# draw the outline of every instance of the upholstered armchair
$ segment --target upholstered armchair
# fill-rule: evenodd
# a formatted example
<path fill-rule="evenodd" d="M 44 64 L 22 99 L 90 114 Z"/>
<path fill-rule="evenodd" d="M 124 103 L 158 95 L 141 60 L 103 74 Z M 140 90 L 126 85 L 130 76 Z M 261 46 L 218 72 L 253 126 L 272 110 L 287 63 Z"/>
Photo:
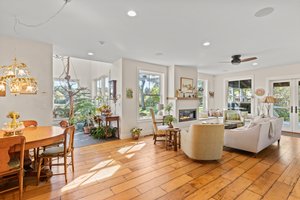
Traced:
<path fill-rule="evenodd" d="M 181 146 L 183 151 L 189 158 L 197 160 L 219 160 L 222 156 L 224 140 L 224 124 L 194 124 L 190 126 L 188 131 L 183 129 L 181 135 Z"/>

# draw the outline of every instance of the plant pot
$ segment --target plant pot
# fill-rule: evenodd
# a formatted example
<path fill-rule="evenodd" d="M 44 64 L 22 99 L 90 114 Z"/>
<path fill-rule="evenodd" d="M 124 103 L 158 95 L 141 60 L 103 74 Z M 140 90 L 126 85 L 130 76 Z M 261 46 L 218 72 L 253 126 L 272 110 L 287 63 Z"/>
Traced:
<path fill-rule="evenodd" d="M 132 139 L 134 140 L 138 140 L 139 138 L 139 134 L 132 134 Z"/>
<path fill-rule="evenodd" d="M 83 127 L 84 133 L 85 134 L 89 134 L 90 132 L 90 127 L 89 126 L 85 126 Z"/>
<path fill-rule="evenodd" d="M 170 127 L 168 128 L 174 128 L 173 124 L 171 123 L 167 125 Z"/>

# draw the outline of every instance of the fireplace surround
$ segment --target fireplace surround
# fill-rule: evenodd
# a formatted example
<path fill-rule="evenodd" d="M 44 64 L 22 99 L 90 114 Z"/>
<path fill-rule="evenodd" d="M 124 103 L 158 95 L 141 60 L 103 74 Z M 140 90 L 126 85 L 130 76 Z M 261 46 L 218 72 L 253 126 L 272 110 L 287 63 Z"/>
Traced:
<path fill-rule="evenodd" d="M 178 116 L 179 122 L 181 122 L 190 121 L 198 119 L 197 118 L 197 109 L 183 109 L 179 110 L 179 118 Z"/>

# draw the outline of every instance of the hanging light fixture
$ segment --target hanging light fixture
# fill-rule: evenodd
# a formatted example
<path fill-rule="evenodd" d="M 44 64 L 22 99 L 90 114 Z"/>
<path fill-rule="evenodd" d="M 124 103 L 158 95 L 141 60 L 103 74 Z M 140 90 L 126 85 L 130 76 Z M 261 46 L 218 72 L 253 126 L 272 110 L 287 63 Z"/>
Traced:
<path fill-rule="evenodd" d="M 26 64 L 22 63 L 18 63 L 16 57 L 13 61 L 12 65 L 0 67 L 0 91 L 4 91 L 6 90 L 6 86 L 8 86 L 10 93 L 15 95 L 22 94 L 37 94 L 38 89 L 37 84 L 37 82 L 35 78 L 30 77 L 30 73 Z"/>

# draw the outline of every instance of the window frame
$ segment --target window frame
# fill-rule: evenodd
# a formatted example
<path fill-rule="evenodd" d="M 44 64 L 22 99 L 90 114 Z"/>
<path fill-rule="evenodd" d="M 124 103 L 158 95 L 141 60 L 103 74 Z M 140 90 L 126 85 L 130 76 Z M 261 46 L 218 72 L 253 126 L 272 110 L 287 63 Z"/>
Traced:
<path fill-rule="evenodd" d="M 199 78 L 197 80 L 197 87 L 199 90 L 198 86 L 198 82 L 201 81 L 203 82 L 203 87 L 204 91 L 203 96 L 203 104 L 204 104 L 203 108 L 203 112 L 208 111 L 208 106 L 209 108 L 208 103 L 208 80 Z M 200 111 L 200 104 L 199 102 L 198 111 Z M 198 97 L 199 99 L 199 96 Z"/>
<path fill-rule="evenodd" d="M 232 81 L 236 81 L 251 80 L 251 101 L 250 106 L 251 104 L 251 109 L 249 114 L 253 114 L 255 111 L 255 98 L 252 97 L 255 95 L 254 80 L 254 76 L 252 75 L 248 75 L 250 76 L 244 76 L 232 77 L 224 79 L 224 90 L 223 88 L 224 94 L 224 100 L 223 109 L 224 107 L 227 111 L 228 109 L 228 97 L 229 93 L 228 82 Z"/>
<path fill-rule="evenodd" d="M 146 69 L 137 69 L 137 88 L 136 92 L 137 104 L 136 103 L 137 107 L 136 111 L 137 115 L 137 122 L 143 122 L 152 121 L 151 114 L 149 117 L 144 119 L 140 118 L 140 112 L 139 114 L 140 105 L 139 107 L 140 101 L 139 103 L 140 95 L 140 88 L 139 83 L 140 85 L 140 78 L 139 80 L 140 73 L 143 73 L 151 75 L 159 75 L 160 77 L 160 103 L 164 104 L 164 78 L 165 74 L 162 72 L 155 71 Z"/>
<path fill-rule="evenodd" d="M 105 91 L 106 93 L 105 89 L 107 88 L 108 92 L 107 90 L 107 97 L 109 94 L 109 76 L 105 75 L 102 75 L 104 76 L 100 76 L 99 78 L 94 79 L 95 89 L 94 88 L 95 93 L 95 97 L 96 97 L 100 96 L 100 92 L 99 94 L 98 91 L 99 93 L 98 88 L 97 82 L 100 81 L 101 85 L 101 94 L 103 95 L 105 95 Z M 107 86 L 105 80 L 108 79 L 108 84 Z"/>

